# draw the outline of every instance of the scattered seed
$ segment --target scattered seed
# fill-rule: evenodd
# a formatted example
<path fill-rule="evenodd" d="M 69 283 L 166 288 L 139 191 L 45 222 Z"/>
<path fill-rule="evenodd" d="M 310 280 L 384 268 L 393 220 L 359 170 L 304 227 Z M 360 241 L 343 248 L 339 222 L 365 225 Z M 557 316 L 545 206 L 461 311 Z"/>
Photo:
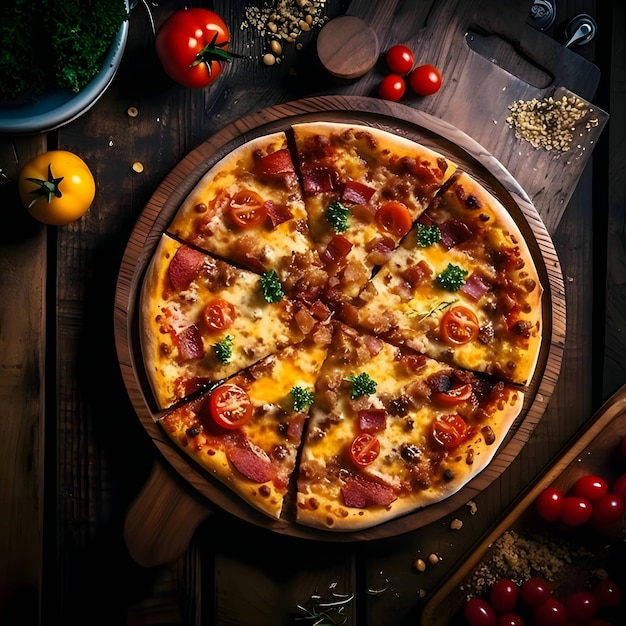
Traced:
<path fill-rule="evenodd" d="M 426 563 L 420 558 L 419 558 L 415 560 L 413 565 L 416 570 L 420 572 L 424 572 L 426 569 Z"/>
<path fill-rule="evenodd" d="M 140 173 L 144 171 L 144 167 L 142 163 L 137 161 L 133 163 L 132 168 L 136 173 Z"/>
<path fill-rule="evenodd" d="M 451 521 L 450 525 L 450 529 L 455 530 L 459 530 L 463 527 L 463 523 L 460 519 L 456 518 Z"/>
<path fill-rule="evenodd" d="M 429 555 L 428 560 L 431 564 L 435 565 L 435 564 L 439 563 L 440 559 L 440 557 L 436 554 L 433 553 Z"/>
<path fill-rule="evenodd" d="M 138 113 L 138 109 L 136 107 L 132 106 L 127 109 L 127 113 L 129 117 L 133 117 L 131 118 L 137 117 Z"/>

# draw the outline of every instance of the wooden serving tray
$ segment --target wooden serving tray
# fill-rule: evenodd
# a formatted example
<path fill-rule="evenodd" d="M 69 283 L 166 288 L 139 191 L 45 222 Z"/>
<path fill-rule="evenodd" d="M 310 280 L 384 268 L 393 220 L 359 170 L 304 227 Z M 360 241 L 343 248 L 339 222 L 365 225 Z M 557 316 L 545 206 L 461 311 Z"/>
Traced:
<path fill-rule="evenodd" d="M 463 558 L 454 574 L 433 596 L 426 605 L 422 614 L 422 623 L 434 626 L 463 623 L 461 611 L 465 600 L 462 585 L 485 557 L 491 545 L 508 530 L 524 530 L 535 520 L 534 501 L 543 490 L 552 484 L 566 494 L 580 475 L 593 473 L 609 479 L 615 475 L 614 460 L 620 449 L 620 442 L 626 434 L 626 384 L 606 402 L 574 438 L 575 440 L 555 462 L 522 497 L 483 540 L 472 554 Z M 626 529 L 623 524 L 611 529 L 613 534 L 606 540 L 616 539 L 622 543 L 626 535 Z"/>
<path fill-rule="evenodd" d="M 522 448 L 542 416 L 556 384 L 560 369 L 566 330 L 565 297 L 562 273 L 552 241 L 536 209 L 522 188 L 498 160 L 466 134 L 446 122 L 404 105 L 358 96 L 313 97 L 269 108 L 233 123 L 198 146 L 175 167 L 157 189 L 141 214 L 126 248 L 119 274 L 115 298 L 114 325 L 117 354 L 123 378 L 131 401 L 141 423 L 161 454 L 153 475 L 129 512 L 126 527 L 127 544 L 139 561 L 176 557 L 201 520 L 210 514 L 212 504 L 245 520 L 279 533 L 324 541 L 368 540 L 392 536 L 426 525 L 455 510 L 485 488 L 504 471 Z M 144 371 L 138 333 L 138 296 L 145 271 L 157 242 L 186 196 L 209 168 L 235 147 L 257 136 L 287 128 L 293 122 L 323 120 L 372 125 L 415 140 L 442 153 L 474 176 L 499 199 L 515 219 L 528 243 L 544 289 L 543 308 L 543 342 L 536 372 L 527 394 L 524 409 L 491 464 L 461 490 L 446 500 L 406 516 L 358 533 L 338 533 L 317 530 L 281 520 L 273 520 L 255 510 L 192 463 L 169 439 L 154 420 L 151 393 Z M 176 533 L 169 550 L 163 549 L 164 538 Z M 158 535 L 160 547 L 151 540 Z"/>

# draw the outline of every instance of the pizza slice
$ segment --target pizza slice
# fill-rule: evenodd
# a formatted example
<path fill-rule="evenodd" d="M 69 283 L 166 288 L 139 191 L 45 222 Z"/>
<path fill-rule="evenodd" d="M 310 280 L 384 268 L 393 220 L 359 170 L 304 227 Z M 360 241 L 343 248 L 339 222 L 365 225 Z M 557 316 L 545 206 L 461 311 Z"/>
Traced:
<path fill-rule="evenodd" d="M 277 299 L 264 283 L 263 276 L 234 266 L 163 234 L 150 263 L 142 287 L 140 299 L 141 313 L 140 335 L 145 368 L 158 409 L 164 409 L 202 388 L 226 378 L 287 345 L 298 343 L 315 328 L 316 324 L 329 316 L 329 310 L 320 303 L 306 304 L 284 297 Z"/>
<path fill-rule="evenodd" d="M 511 385 L 439 362 L 409 349 L 395 346 L 334 321 L 333 339 L 316 385 L 315 395 L 300 456 L 297 501 L 297 521 L 305 525 L 336 531 L 352 531 L 370 527 L 442 500 L 460 489 L 490 462 L 522 408 L 523 392 Z"/>
<path fill-rule="evenodd" d="M 330 275 L 328 294 L 331 300 L 349 299 L 357 295 L 360 289 L 371 276 L 373 268 L 383 263 L 456 167 L 441 154 L 407 139 L 376 128 L 337 123 L 312 122 L 292 125 L 292 128 L 311 235 Z"/>
<path fill-rule="evenodd" d="M 324 359 L 330 337 L 328 326 L 321 325 L 316 332 L 300 344 L 289 346 L 237 374 L 212 390 L 166 414 L 159 423 L 180 449 L 201 467 L 255 508 L 276 519 L 280 517 L 294 467 L 317 376 Z"/>
<path fill-rule="evenodd" d="M 350 312 L 351 319 L 359 326 L 394 343 L 409 346 L 430 356 L 464 368 L 487 373 L 518 384 L 527 384 L 532 377 L 539 355 L 542 332 L 542 287 L 532 255 L 517 225 L 501 203 L 469 175 L 462 173 L 436 198 L 388 261 L 361 293 L 362 306 Z"/>
<path fill-rule="evenodd" d="M 181 205 L 168 229 L 176 237 L 234 264 L 258 273 L 276 272 L 284 290 L 307 291 L 325 285 L 326 275 L 309 235 L 307 219 L 299 182 L 284 132 L 278 132 L 251 140 L 236 148 L 207 171 Z"/>

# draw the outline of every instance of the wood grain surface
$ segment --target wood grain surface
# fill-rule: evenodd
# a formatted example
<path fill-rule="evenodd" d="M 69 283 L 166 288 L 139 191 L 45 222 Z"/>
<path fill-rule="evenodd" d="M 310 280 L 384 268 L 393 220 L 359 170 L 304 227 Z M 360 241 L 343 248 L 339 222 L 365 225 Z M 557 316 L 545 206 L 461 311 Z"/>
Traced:
<path fill-rule="evenodd" d="M 455 572 L 505 510 L 577 434 L 599 406 L 626 381 L 624 211 L 624 109 L 626 8 L 621 0 L 558 0 L 557 19 L 548 33 L 536 32 L 525 23 L 532 0 L 383 0 L 326 0 L 324 10 L 329 19 L 346 14 L 357 16 L 376 32 L 382 52 L 395 43 L 411 44 L 419 62 L 436 62 L 445 76 L 441 92 L 426 99 L 408 93 L 401 103 L 460 129 L 503 164 L 535 206 L 554 244 L 563 276 L 567 323 L 560 376 L 541 420 L 507 469 L 474 499 L 476 509 L 464 505 L 437 521 L 398 536 L 359 542 L 318 542 L 272 532 L 214 507 L 197 527 L 185 552 L 169 564 L 144 567 L 128 552 L 124 539 L 127 514 L 154 472 L 164 471 L 184 492 L 183 507 L 198 494 L 168 463 L 154 469 L 162 455 L 139 420 L 134 407 L 143 398 L 129 398 L 119 366 L 112 310 L 123 256 L 144 209 L 170 172 L 209 137 L 263 109 L 309 98 L 347 96 L 374 97 L 386 69 L 382 59 L 360 79 L 342 80 L 328 74 L 315 55 L 316 30 L 300 37 L 301 49 L 287 45 L 282 63 L 269 68 L 260 63 L 267 44 L 256 28 L 244 26 L 244 3 L 218 0 L 208 4 L 231 26 L 233 50 L 245 57 L 227 66 L 217 82 L 204 90 L 187 90 L 166 78 L 154 53 L 154 34 L 145 6 L 149 5 L 156 27 L 181 3 L 168 0 L 157 3 L 137 3 L 130 16 L 128 43 L 116 79 L 92 111 L 45 137 L 0 137 L 0 198 L 2 206 L 0 336 L 0 395 L 2 399 L 0 465 L 0 622 L 22 626 L 47 622 L 82 624 L 144 624 L 268 626 L 292 623 L 298 605 L 309 605 L 315 595 L 345 601 L 342 614 L 347 625 L 418 624 L 423 606 L 438 586 Z M 58 147 L 73 150 L 86 160 L 96 176 L 97 196 L 90 213 L 67 228 L 47 229 L 29 219 L 20 207 L 14 183 L 19 168 L 31 154 Z M 508 106 L 516 99 L 542 98 L 564 88 L 612 116 L 582 148 L 569 155 L 549 154 L 516 140 L 505 122 Z M 592 13 L 600 25 L 598 38 L 582 48 L 564 49 L 564 26 L 576 13 Z M 419 574 L 411 564 L 432 554 L 440 559 Z M 460 532 L 449 529 L 454 517 L 464 523 Z M 136 161 L 144 166 L 140 175 L 131 168 Z"/>

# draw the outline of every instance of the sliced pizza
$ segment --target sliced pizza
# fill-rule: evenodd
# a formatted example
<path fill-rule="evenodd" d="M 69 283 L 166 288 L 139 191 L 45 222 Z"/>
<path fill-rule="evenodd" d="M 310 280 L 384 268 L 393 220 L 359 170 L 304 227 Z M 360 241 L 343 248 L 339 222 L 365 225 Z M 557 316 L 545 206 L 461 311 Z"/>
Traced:
<path fill-rule="evenodd" d="M 351 319 L 358 325 L 394 343 L 405 345 L 460 367 L 486 373 L 520 384 L 529 384 L 539 355 L 542 333 L 542 287 L 532 256 L 519 229 L 505 208 L 483 187 L 463 172 L 434 200 L 389 260 L 363 290 L 360 297 L 363 304 L 357 311 L 350 311 Z"/>
<path fill-rule="evenodd" d="M 145 369 L 159 409 L 164 409 L 202 388 L 226 378 L 285 346 L 299 342 L 314 329 L 315 325 L 329 316 L 329 310 L 319 303 L 310 306 L 285 297 L 275 299 L 275 293 L 269 293 L 261 275 L 239 268 L 163 234 L 144 278 L 140 304 L 142 313 L 140 333 Z"/>
<path fill-rule="evenodd" d="M 280 517 L 295 465 L 298 451 L 317 376 L 325 357 L 330 337 L 328 327 L 321 324 L 316 331 L 302 343 L 290 346 L 269 356 L 208 392 L 166 414 L 159 422 L 175 443 L 197 464 L 255 508 L 276 519 Z"/>
<path fill-rule="evenodd" d="M 310 232 L 330 276 L 329 291 L 331 299 L 353 298 L 370 278 L 373 268 L 385 262 L 392 251 L 456 167 L 453 163 L 437 152 L 407 139 L 376 128 L 337 123 L 313 122 L 292 125 Z"/>
<path fill-rule="evenodd" d="M 175 236 L 234 264 L 261 274 L 276 273 L 284 291 L 319 289 L 326 282 L 326 273 L 319 271 L 322 266 L 315 249 L 311 244 L 306 213 L 298 179 L 284 132 L 278 132 L 251 140 L 236 148 L 218 162 L 204 175 L 181 205 L 168 229 Z"/>
<path fill-rule="evenodd" d="M 299 465 L 297 504 L 297 521 L 306 525 L 336 531 L 352 531 L 370 527 L 442 500 L 460 489 L 489 463 L 522 408 L 524 394 L 515 387 L 485 376 L 450 366 L 408 349 L 398 347 L 335 322 L 332 343 L 318 379 Z"/>

